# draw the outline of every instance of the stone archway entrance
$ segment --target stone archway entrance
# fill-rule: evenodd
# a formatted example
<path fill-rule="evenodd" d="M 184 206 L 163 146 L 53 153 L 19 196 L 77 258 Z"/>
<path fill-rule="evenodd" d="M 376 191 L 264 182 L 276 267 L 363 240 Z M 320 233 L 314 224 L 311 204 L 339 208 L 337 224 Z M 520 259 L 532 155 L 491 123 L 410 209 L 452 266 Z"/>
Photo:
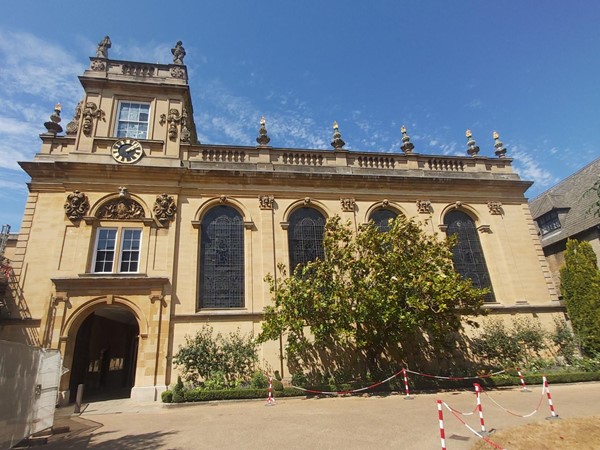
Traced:
<path fill-rule="evenodd" d="M 117 305 L 106 305 L 95 310 L 85 318 L 77 332 L 70 380 L 70 399 L 74 402 L 78 384 L 84 384 L 84 400 L 129 397 L 135 380 L 135 372 L 137 360 L 139 328 L 138 323 L 133 313 L 124 307 Z"/>

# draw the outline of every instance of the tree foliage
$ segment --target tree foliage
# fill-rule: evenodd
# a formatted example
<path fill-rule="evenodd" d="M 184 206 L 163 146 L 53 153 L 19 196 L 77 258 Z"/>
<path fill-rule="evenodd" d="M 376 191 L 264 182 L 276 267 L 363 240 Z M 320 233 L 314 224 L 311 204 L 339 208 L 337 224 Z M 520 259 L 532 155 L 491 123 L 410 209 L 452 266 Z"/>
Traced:
<path fill-rule="evenodd" d="M 582 351 L 588 356 L 600 352 L 600 272 L 598 268 L 596 256 L 590 244 L 584 241 L 568 240 L 566 245 L 565 262 L 560 272 L 561 276 L 561 292 L 570 318 L 571 318 L 574 331 L 579 338 Z"/>
<path fill-rule="evenodd" d="M 389 231 L 383 232 L 371 223 L 355 231 L 349 223 L 343 224 L 339 217 L 335 216 L 326 222 L 323 242 L 325 257 L 295 268 L 292 276 L 287 277 L 285 266 L 279 265 L 280 275 L 277 281 L 273 275 L 266 276 L 273 296 L 273 304 L 267 307 L 259 341 L 274 340 L 285 334 L 287 356 L 291 362 L 306 365 L 310 363 L 308 354 L 327 355 L 339 365 L 343 354 L 350 359 L 349 363 L 374 371 L 381 361 L 396 355 L 402 359 L 413 353 L 418 345 L 440 348 L 452 341 L 452 334 L 462 329 L 462 314 L 471 316 L 479 314 L 487 291 L 478 289 L 454 271 L 451 251 L 453 240 L 440 240 L 435 236 L 424 233 L 422 225 L 401 215 L 390 222 Z"/>
<path fill-rule="evenodd" d="M 176 367 L 180 368 L 185 380 L 194 385 L 198 385 L 202 381 L 222 387 L 233 387 L 237 382 L 250 380 L 258 361 L 257 342 L 250 336 L 242 335 L 239 329 L 225 336 L 220 333 L 214 334 L 212 327 L 205 325 L 193 336 L 185 336 L 186 344 L 180 347 L 178 351 L 173 357 L 173 361 Z"/>

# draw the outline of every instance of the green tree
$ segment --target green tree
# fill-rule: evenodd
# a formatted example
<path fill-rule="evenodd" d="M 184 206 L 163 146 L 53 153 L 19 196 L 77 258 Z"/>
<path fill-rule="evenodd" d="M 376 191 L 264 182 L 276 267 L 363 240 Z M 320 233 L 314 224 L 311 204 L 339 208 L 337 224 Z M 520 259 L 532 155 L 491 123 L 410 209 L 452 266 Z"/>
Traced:
<path fill-rule="evenodd" d="M 581 242 L 569 239 L 566 246 L 565 261 L 560 271 L 561 279 L 561 292 L 566 305 L 568 314 L 572 321 L 573 328 L 580 341 L 581 348 L 585 355 L 590 355 L 600 352 L 600 272 L 598 268 L 596 256 L 590 244 L 584 241 Z"/>
<path fill-rule="evenodd" d="M 279 339 L 280 335 L 286 335 L 286 350 L 289 361 L 305 366 L 312 362 L 309 356 L 319 352 L 321 364 L 326 356 L 339 365 L 342 357 L 349 358 L 348 363 L 363 369 L 363 374 L 376 371 L 383 361 L 394 356 L 405 360 L 416 352 L 424 352 L 426 347 L 435 350 L 456 343 L 453 336 L 464 324 L 461 315 L 479 315 L 487 291 L 474 288 L 470 280 L 462 278 L 453 268 L 451 251 L 453 239 L 441 240 L 424 232 L 422 225 L 401 215 L 391 221 L 389 231 L 383 233 L 372 223 L 354 231 L 349 222 L 344 225 L 339 217 L 335 216 L 326 222 L 323 243 L 326 257 L 295 268 L 293 276 L 287 277 L 284 265 L 279 265 L 280 275 L 278 281 L 271 275 L 266 277 L 273 295 L 273 304 L 267 307 L 259 341 Z"/>

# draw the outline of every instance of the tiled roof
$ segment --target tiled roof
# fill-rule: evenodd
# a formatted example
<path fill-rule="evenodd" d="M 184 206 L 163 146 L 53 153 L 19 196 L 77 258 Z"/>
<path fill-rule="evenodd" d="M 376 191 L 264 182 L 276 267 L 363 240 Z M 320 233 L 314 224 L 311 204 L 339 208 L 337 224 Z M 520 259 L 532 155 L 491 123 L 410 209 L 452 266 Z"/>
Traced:
<path fill-rule="evenodd" d="M 600 177 L 600 157 L 588 165 L 530 201 L 529 205 L 534 220 L 554 209 L 559 210 L 561 224 L 561 228 L 542 237 L 542 246 L 545 247 L 575 235 L 592 227 L 600 225 L 600 219 L 591 209 L 594 202 L 598 200 L 594 192 L 586 193 Z"/>

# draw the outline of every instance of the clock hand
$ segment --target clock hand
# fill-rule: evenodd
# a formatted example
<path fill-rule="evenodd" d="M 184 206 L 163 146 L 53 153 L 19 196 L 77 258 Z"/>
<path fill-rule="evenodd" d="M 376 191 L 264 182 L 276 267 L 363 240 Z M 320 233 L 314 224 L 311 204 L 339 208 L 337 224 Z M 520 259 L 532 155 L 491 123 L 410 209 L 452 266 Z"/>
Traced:
<path fill-rule="evenodd" d="M 140 143 L 137 143 L 131 146 L 127 149 L 125 150 L 127 154 L 141 147 Z"/>

